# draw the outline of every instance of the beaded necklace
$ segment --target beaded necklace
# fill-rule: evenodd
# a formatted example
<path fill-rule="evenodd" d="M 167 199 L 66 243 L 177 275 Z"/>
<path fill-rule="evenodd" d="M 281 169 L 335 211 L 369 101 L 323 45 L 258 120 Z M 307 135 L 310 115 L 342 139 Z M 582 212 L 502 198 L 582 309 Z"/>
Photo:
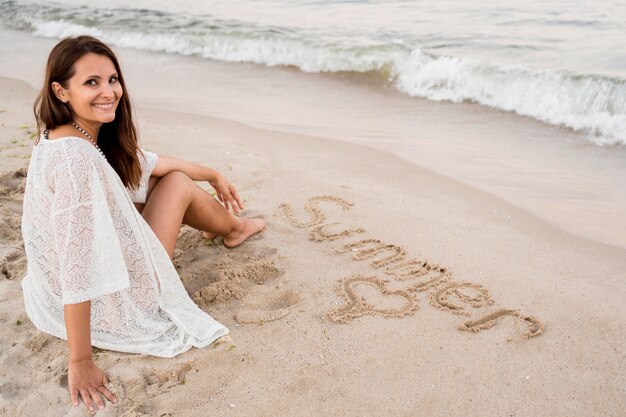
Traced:
<path fill-rule="evenodd" d="M 97 144 L 92 138 L 90 134 L 83 129 L 74 121 L 71 122 L 72 126 L 85 135 L 96 148 L 106 160 L 106 157 L 103 152 Z"/>
<path fill-rule="evenodd" d="M 73 127 L 74 127 L 86 136 L 89 140 L 106 160 L 107 159 L 105 155 L 98 145 L 97 144 L 87 132 L 81 128 L 73 121 L 71 123 Z M 45 139 L 49 141 L 49 129 L 45 129 L 43 133 Z"/>

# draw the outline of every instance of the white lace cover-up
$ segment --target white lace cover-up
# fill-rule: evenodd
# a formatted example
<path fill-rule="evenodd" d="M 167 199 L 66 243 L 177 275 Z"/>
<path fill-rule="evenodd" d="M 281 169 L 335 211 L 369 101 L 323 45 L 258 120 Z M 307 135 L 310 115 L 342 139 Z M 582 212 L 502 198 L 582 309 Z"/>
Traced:
<path fill-rule="evenodd" d="M 27 271 L 22 283 L 26 312 L 36 327 L 42 331 L 63 339 L 67 339 L 63 309 L 64 305 L 91 300 L 91 329 L 92 345 L 105 349 L 167 357 L 172 357 L 193 347 L 204 347 L 228 333 L 228 329 L 197 307 L 188 295 L 167 253 L 152 230 L 135 208 L 132 202 L 144 202 L 148 179 L 156 161 L 156 155 L 146 151 L 142 163 L 141 187 L 131 196 L 113 169 L 91 143 L 75 136 L 51 140 L 41 139 L 33 149 L 25 188 L 22 230 L 27 258 Z"/>

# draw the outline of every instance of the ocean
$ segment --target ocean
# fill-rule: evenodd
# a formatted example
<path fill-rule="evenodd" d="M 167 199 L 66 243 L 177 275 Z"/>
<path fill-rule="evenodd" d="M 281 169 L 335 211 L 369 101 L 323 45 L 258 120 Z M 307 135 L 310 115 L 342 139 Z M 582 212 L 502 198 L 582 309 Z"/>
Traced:
<path fill-rule="evenodd" d="M 534 118 L 544 122 L 586 132 L 589 140 L 598 144 L 626 144 L 626 2 L 560 1 L 406 1 L 295 1 L 291 0 L 174 2 L 141 0 L 132 2 L 113 0 L 105 3 L 66 0 L 58 2 L 0 1 L 0 25 L 10 29 L 31 32 L 35 36 L 56 38 L 87 33 L 102 37 L 116 46 L 184 55 L 193 55 L 217 61 L 253 63 L 270 66 L 290 66 L 306 72 L 365 74 L 409 96 L 456 102 L 468 101 Z"/>
<path fill-rule="evenodd" d="M 626 247 L 626 50 L 626 2 L 558 1 L 363 1 L 243 0 L 191 2 L 153 0 L 91 2 L 64 0 L 56 2 L 0 0 L 0 75 L 24 79 L 38 89 L 48 49 L 61 37 L 84 34 L 96 35 L 117 49 L 137 104 L 232 119 L 265 128 L 322 136 L 376 147 L 497 196 L 568 231 L 609 244 Z"/>

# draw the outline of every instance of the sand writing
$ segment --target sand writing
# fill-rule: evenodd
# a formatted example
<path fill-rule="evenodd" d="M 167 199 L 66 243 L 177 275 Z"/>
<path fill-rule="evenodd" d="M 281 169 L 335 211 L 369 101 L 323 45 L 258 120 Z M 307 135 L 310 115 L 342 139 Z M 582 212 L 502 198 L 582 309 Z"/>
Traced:
<path fill-rule="evenodd" d="M 350 236 L 357 233 L 364 233 L 365 230 L 361 228 L 343 230 L 339 232 L 335 233 L 329 233 L 327 229 L 334 226 L 341 225 L 338 223 L 325 224 L 327 225 L 322 224 L 313 228 L 309 236 L 311 240 L 320 242 L 325 241 L 333 241 L 340 238 Z"/>
<path fill-rule="evenodd" d="M 346 245 L 335 251 L 339 254 L 351 251 L 355 252 L 352 257 L 356 260 L 361 260 L 370 259 L 381 253 L 391 253 L 391 255 L 374 260 L 370 262 L 370 265 L 376 269 L 394 262 L 404 259 L 406 252 L 404 249 L 396 245 L 390 244 L 386 244 L 376 239 L 366 239 L 351 243 Z"/>
<path fill-rule="evenodd" d="M 342 279 L 338 284 L 336 289 L 339 296 L 345 299 L 345 305 L 330 311 L 327 315 L 333 322 L 346 323 L 357 317 L 369 314 L 372 315 L 379 315 L 390 318 L 399 318 L 414 314 L 418 308 L 418 300 L 408 292 L 400 290 L 392 291 L 387 286 L 387 282 L 373 276 L 363 276 L 358 274 Z M 359 284 L 363 284 L 371 286 L 378 290 L 382 296 L 401 297 L 404 301 L 403 305 L 398 308 L 378 308 L 365 300 L 356 289 Z"/>
<path fill-rule="evenodd" d="M 470 312 L 463 306 L 463 303 L 467 304 L 473 308 L 478 308 L 493 304 L 494 302 L 488 291 L 479 284 L 468 282 L 456 282 L 452 281 L 436 288 L 435 291 L 429 294 L 430 303 L 437 308 L 457 314 L 463 314 L 469 316 Z M 477 294 L 473 297 L 460 290 L 463 288 L 474 289 Z M 449 299 L 452 297 L 457 298 L 462 303 L 455 303 Z"/>
<path fill-rule="evenodd" d="M 337 283 L 336 292 L 343 299 L 344 304 L 328 312 L 328 319 L 337 323 L 347 323 L 359 317 L 367 315 L 378 315 L 389 318 L 401 318 L 414 315 L 419 307 L 417 293 L 430 290 L 428 296 L 430 305 L 440 310 L 459 315 L 471 316 L 473 311 L 487 308 L 496 304 L 488 290 L 480 284 L 466 281 L 454 281 L 452 272 L 447 268 L 421 259 L 407 258 L 408 254 L 404 247 L 369 237 L 345 244 L 335 250 L 337 255 L 349 253 L 354 261 L 369 261 L 369 266 L 375 270 L 382 269 L 385 274 L 404 284 L 404 288 L 393 290 L 389 288 L 389 281 L 374 276 L 352 275 L 342 279 Z M 310 220 L 299 220 L 293 208 L 287 204 L 281 204 L 279 209 L 287 223 L 296 228 L 312 228 L 309 234 L 309 239 L 315 242 L 331 242 L 365 232 L 364 228 L 357 228 L 341 230 L 340 223 L 324 223 L 327 218 L 318 203 L 325 202 L 337 205 L 343 212 L 348 210 L 354 205 L 341 198 L 329 195 L 310 197 L 303 208 Z M 463 323 L 457 328 L 462 331 L 478 332 L 491 328 L 500 322 L 503 317 L 509 316 L 527 323 L 527 330 L 522 336 L 527 339 L 541 334 L 545 327 L 544 323 L 536 317 L 524 315 L 517 310 L 501 308 Z M 380 307 L 387 300 L 394 300 L 397 305 L 389 307 Z M 366 288 L 370 289 L 368 296 L 363 296 L 362 291 Z"/>
<path fill-rule="evenodd" d="M 297 221 L 293 208 L 286 204 L 281 204 L 279 208 L 282 212 L 283 215 L 291 226 L 299 228 L 308 228 L 314 226 L 319 225 L 325 221 L 325 214 L 319 207 L 318 203 L 324 201 L 333 203 L 339 206 L 344 211 L 348 210 L 354 205 L 338 197 L 327 195 L 322 196 L 316 196 L 309 198 L 304 208 L 306 212 L 308 212 L 311 218 L 308 222 Z"/>
<path fill-rule="evenodd" d="M 523 320 L 528 323 L 528 327 L 523 336 L 526 338 L 530 338 L 542 333 L 545 327 L 544 323 L 535 317 L 522 315 L 517 310 L 505 309 L 500 309 L 484 316 L 476 320 L 466 322 L 459 326 L 459 330 L 465 331 L 478 332 L 492 327 L 496 325 L 500 319 L 506 316 L 512 316 Z"/>

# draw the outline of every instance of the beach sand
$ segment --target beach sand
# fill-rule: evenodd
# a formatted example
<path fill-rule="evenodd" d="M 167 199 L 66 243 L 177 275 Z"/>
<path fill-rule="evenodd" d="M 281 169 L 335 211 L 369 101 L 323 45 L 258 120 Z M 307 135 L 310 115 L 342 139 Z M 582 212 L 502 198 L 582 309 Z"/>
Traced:
<path fill-rule="evenodd" d="M 189 293 L 199 306 L 230 328 L 234 342 L 193 350 L 169 360 L 93 349 L 97 364 L 105 369 L 120 402 L 96 414 L 104 416 L 414 416 L 623 416 L 626 409 L 626 311 L 626 250 L 570 235 L 495 197 L 378 150 L 322 138 L 260 129 L 233 121 L 138 106 L 142 145 L 153 152 L 177 156 L 216 168 L 238 186 L 247 209 L 243 216 L 265 218 L 268 229 L 234 250 L 202 239 L 198 231 L 183 226 L 174 262 Z M 70 408 L 66 373 L 67 343 L 37 331 L 25 315 L 20 284 L 26 265 L 19 228 L 24 179 L 35 132 L 31 106 L 37 91 L 22 81 L 0 77 L 0 313 L 0 416 L 86 416 L 84 407 Z"/>

